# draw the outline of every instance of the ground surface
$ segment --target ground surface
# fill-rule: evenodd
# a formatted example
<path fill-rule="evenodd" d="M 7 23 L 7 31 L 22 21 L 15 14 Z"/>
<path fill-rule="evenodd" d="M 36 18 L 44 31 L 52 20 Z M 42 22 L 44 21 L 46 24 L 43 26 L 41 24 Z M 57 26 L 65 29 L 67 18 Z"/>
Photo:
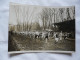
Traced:
<path fill-rule="evenodd" d="M 50 37 L 48 41 L 47 42 L 46 44 L 46 40 L 42 39 L 37 39 L 27 38 L 26 36 L 18 35 L 9 35 L 9 42 L 8 40 L 9 44 L 8 50 L 11 51 L 22 51 L 27 50 L 25 51 L 34 50 L 53 50 L 66 51 L 74 51 L 75 49 L 75 41 L 73 40 L 60 40 L 56 43 L 54 39 L 55 38 Z"/>

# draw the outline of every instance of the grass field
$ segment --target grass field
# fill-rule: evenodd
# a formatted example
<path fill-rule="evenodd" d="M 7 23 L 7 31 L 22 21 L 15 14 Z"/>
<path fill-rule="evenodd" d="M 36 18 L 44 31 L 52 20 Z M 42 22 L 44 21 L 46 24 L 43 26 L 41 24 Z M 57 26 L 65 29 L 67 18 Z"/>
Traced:
<path fill-rule="evenodd" d="M 8 47 L 8 51 L 23 51 L 36 50 L 53 50 L 66 51 L 75 51 L 75 40 L 59 40 L 56 44 L 54 38 L 50 37 L 49 36 L 49 41 L 48 39 L 46 44 L 46 40 L 40 38 L 36 39 L 31 38 L 27 37 L 25 36 L 27 35 L 21 36 L 23 35 L 18 35 L 14 34 L 16 35 L 9 35 L 9 39 L 8 43 L 9 43 Z"/>

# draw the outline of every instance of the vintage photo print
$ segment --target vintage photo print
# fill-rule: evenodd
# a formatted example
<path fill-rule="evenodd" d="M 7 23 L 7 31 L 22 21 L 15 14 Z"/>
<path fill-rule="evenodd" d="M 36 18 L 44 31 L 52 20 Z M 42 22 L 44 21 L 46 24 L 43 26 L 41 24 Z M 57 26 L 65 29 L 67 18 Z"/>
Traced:
<path fill-rule="evenodd" d="M 72 53 L 70 52 L 75 52 L 75 6 L 68 6 L 58 7 L 42 6 L 29 5 L 23 4 L 10 4 L 9 19 L 8 34 L 8 52 L 19 52 L 17 53 L 22 52 L 67 52 Z"/>

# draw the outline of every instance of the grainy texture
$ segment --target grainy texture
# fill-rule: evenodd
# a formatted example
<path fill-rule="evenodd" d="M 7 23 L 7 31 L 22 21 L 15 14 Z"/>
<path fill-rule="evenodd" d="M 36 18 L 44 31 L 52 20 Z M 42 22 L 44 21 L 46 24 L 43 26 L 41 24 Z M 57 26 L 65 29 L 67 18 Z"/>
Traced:
<path fill-rule="evenodd" d="M 71 51 L 75 51 L 75 6 L 71 6 L 59 7 L 54 7 L 42 6 L 21 4 L 18 4 L 10 3 L 10 14 L 9 19 L 10 17 L 9 22 L 9 31 L 8 29 L 9 37 L 8 41 L 9 45 L 8 50 L 9 52 L 16 51 L 34 51 L 32 52 L 37 51 L 67 51 L 65 52 Z"/>
<path fill-rule="evenodd" d="M 80 17 L 80 0 L 0 0 L 0 6 L 1 4 L 0 11 L 0 60 L 27 60 L 25 59 L 32 60 L 80 60 L 80 27 L 79 29 L 80 25 L 80 19 L 79 21 Z M 35 5 L 50 6 L 68 6 L 72 5 L 70 6 L 75 5 L 76 7 L 76 52 L 71 55 L 66 54 L 62 54 L 56 53 L 58 54 L 52 53 L 32 53 L 18 54 L 19 55 L 14 54 L 14 56 L 10 57 L 8 57 L 8 41 L 7 43 L 8 39 L 8 32 L 7 34 L 8 29 L 7 26 L 8 28 L 9 13 L 8 15 L 9 11 L 9 4 L 8 6 L 9 2 L 22 3 L 31 5 Z"/>

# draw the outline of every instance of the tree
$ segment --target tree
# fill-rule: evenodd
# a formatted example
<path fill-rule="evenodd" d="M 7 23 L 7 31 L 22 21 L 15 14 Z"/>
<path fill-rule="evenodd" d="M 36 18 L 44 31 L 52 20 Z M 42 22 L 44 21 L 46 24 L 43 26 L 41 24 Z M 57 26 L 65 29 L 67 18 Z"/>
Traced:
<path fill-rule="evenodd" d="M 56 9 L 52 8 L 43 8 L 42 11 L 39 16 L 40 20 L 42 20 L 43 28 L 44 31 L 46 28 L 50 29 L 51 27 L 52 22 L 53 18 L 54 13 L 55 15 L 54 10 Z"/>

